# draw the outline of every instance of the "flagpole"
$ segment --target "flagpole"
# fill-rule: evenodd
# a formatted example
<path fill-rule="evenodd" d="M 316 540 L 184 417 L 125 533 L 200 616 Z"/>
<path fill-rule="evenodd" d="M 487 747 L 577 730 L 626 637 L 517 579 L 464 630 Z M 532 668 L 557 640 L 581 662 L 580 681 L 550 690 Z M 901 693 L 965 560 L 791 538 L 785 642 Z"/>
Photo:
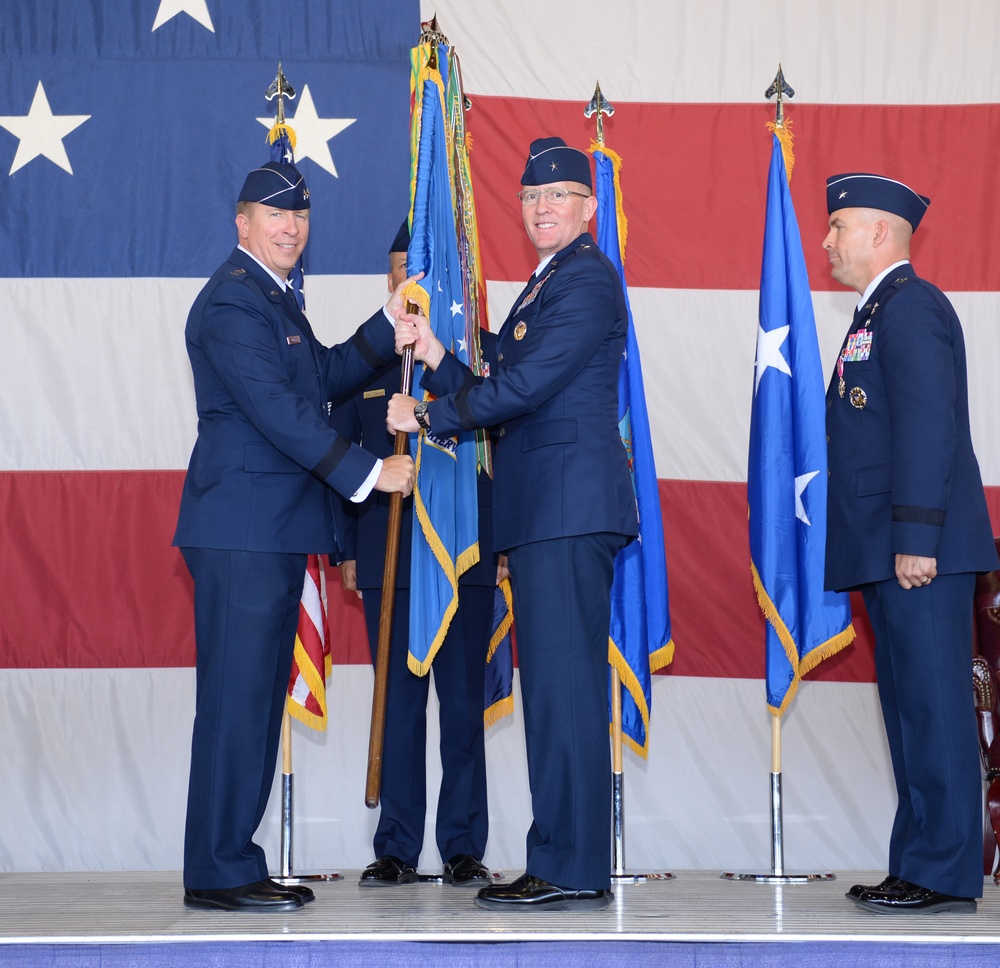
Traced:
<path fill-rule="evenodd" d="M 621 679 L 617 669 L 612 664 L 609 668 L 611 701 L 612 779 L 613 834 L 612 843 L 612 881 L 638 883 L 650 880 L 661 880 L 674 879 L 674 874 L 667 872 L 654 872 L 630 873 L 626 871 L 624 839 L 624 787 Z M 584 110 L 586 119 L 596 115 L 596 127 L 595 142 L 600 148 L 605 145 L 603 116 L 613 116 L 615 108 L 603 95 L 597 81 L 594 94 Z"/>
<path fill-rule="evenodd" d="M 275 882 L 283 885 L 298 884 L 308 881 L 331 881 L 341 879 L 342 875 L 337 872 L 330 872 L 299 874 L 293 872 L 293 837 L 294 775 L 292 767 L 292 737 L 291 718 L 287 698 L 282 719 L 282 760 L 281 825 L 281 870 L 279 876 L 272 878 Z"/>
<path fill-rule="evenodd" d="M 365 799 L 366 806 L 372 810 L 379 805 L 387 694 L 389 661 L 399 550 L 402 509 L 402 494 L 394 491 L 390 497 L 386 544 L 372 706 Z M 403 349 L 401 372 L 401 393 L 407 396 L 411 394 L 414 364 L 414 347 L 411 343 Z M 409 438 L 406 432 L 398 431 L 395 438 L 394 455 L 399 457 L 409 451 Z M 408 312 L 417 311 L 418 307 L 408 303 Z"/>
<path fill-rule="evenodd" d="M 767 872 L 723 872 L 719 877 L 730 880 L 743 880 L 772 884 L 795 884 L 834 880 L 836 875 L 831 872 L 787 872 L 784 867 L 783 844 L 782 782 L 781 761 L 781 713 L 772 713 L 771 734 L 770 809 L 771 841 L 771 870 Z M 782 69 L 779 63 L 777 74 L 765 93 L 767 99 L 776 96 L 774 129 L 784 128 L 783 98 L 794 96 L 794 91 L 785 81 Z"/>

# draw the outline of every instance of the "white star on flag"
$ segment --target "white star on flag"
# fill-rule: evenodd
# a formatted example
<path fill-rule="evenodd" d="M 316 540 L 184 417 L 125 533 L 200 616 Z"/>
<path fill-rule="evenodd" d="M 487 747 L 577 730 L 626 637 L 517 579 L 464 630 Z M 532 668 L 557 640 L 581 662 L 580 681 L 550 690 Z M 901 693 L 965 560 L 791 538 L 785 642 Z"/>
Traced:
<path fill-rule="evenodd" d="M 789 331 L 789 326 L 785 325 L 768 331 L 759 326 L 758 331 L 756 366 L 755 395 L 758 389 L 763 375 L 767 368 L 772 367 L 791 377 L 791 371 L 785 358 L 781 353 L 780 349 Z"/>
<path fill-rule="evenodd" d="M 303 87 L 294 118 L 287 119 L 296 136 L 296 145 L 294 153 L 296 164 L 310 157 L 315 163 L 335 177 L 339 177 L 327 142 L 356 121 L 358 119 L 319 118 L 308 84 Z M 270 129 L 274 123 L 274 118 L 257 118 L 258 122 Z"/>
<path fill-rule="evenodd" d="M 0 125 L 20 140 L 9 174 L 11 175 L 36 157 L 44 156 L 69 173 L 73 173 L 62 139 L 90 118 L 90 115 L 53 115 L 41 81 L 39 81 L 27 116 L 0 117 Z"/>
<path fill-rule="evenodd" d="M 450 308 L 453 317 L 459 314 L 463 314 L 463 305 L 454 300 Z"/>
<path fill-rule="evenodd" d="M 811 522 L 807 515 L 803 505 L 802 496 L 806 487 L 818 473 L 818 471 L 813 471 L 796 477 L 794 482 L 795 486 L 795 492 L 796 518 L 802 521 L 807 525 L 811 526 Z"/>
<path fill-rule="evenodd" d="M 181 13 L 186 13 L 195 20 L 214 34 L 214 28 L 207 5 L 207 0 L 161 0 L 159 5 L 152 29 L 154 31 L 167 22 Z"/>

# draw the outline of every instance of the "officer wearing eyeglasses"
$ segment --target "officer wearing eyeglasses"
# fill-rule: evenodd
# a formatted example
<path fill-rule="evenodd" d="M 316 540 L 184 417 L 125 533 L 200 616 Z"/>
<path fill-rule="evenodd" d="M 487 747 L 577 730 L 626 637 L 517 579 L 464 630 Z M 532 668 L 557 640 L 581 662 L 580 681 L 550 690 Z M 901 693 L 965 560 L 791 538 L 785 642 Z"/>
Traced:
<path fill-rule="evenodd" d="M 512 584 L 533 818 L 527 837 L 526 873 L 510 884 L 483 887 L 476 904 L 493 909 L 567 910 L 605 907 L 610 902 L 611 784 L 607 707 L 610 594 L 616 552 L 638 534 L 636 508 L 627 459 L 617 427 L 618 373 L 626 337 L 627 313 L 620 278 L 586 229 L 596 210 L 589 156 L 554 136 L 532 142 L 518 192 L 525 230 L 541 261 L 495 338 L 496 367 L 488 378 L 477 377 L 435 339 L 423 317 L 401 316 L 396 333 L 411 327 L 416 356 L 427 364 L 422 383 L 437 398 L 425 404 L 397 394 L 390 402 L 388 425 L 393 430 L 433 429 L 444 436 L 477 427 L 490 427 L 496 435 L 493 517 L 495 549 L 506 551 Z M 484 354 L 492 337 L 484 332 Z"/>

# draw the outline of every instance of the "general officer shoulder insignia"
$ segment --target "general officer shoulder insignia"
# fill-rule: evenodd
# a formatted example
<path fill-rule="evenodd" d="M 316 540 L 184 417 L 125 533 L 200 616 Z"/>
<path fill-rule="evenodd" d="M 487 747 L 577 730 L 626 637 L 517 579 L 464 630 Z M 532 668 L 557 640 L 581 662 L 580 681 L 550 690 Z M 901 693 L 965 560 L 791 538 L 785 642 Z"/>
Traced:
<path fill-rule="evenodd" d="M 230 274 L 234 276 L 240 276 L 246 274 L 246 270 L 242 268 L 237 267 L 232 270 Z"/>
<path fill-rule="evenodd" d="M 513 332 L 515 341 L 519 341 L 523 339 L 526 333 L 527 329 L 526 325 L 523 321 L 519 321 L 516 325 Z"/>
<path fill-rule="evenodd" d="M 851 405 L 857 409 L 865 409 L 867 402 L 867 394 L 861 387 L 853 387 L 849 393 L 849 398 Z"/>

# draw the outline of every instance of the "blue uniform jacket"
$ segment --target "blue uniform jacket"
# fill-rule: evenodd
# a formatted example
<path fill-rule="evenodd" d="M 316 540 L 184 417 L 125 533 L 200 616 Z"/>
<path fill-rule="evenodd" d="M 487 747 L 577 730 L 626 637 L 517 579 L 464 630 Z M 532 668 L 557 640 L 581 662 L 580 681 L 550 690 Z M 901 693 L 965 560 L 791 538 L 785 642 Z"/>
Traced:
<path fill-rule="evenodd" d="M 354 493 L 372 470 L 376 458 L 334 431 L 327 418 L 327 401 L 344 398 L 376 369 L 394 359 L 393 332 L 381 309 L 346 342 L 328 349 L 317 341 L 306 318 L 253 258 L 237 248 L 205 285 L 189 313 L 185 336 L 193 373 L 198 415 L 198 433 L 185 481 L 173 545 L 228 550 L 291 553 L 327 553 L 335 549 L 332 488 L 346 497 Z"/>
<path fill-rule="evenodd" d="M 840 395 L 840 378 L 836 367 L 826 397 L 829 471 L 826 588 L 842 590 L 894 577 L 896 553 L 935 557 L 939 574 L 994 570 L 998 563 L 978 463 L 973 450 L 969 420 L 965 344 L 959 319 L 947 298 L 906 264 L 890 272 L 855 319 L 842 348 L 844 395 Z"/>
<path fill-rule="evenodd" d="M 636 503 L 626 453 L 617 428 L 618 376 L 628 323 L 623 290 L 616 270 L 601 252 L 588 232 L 556 254 L 519 297 L 496 337 L 496 369 L 488 378 L 478 377 L 448 353 L 436 372 L 426 371 L 421 383 L 440 398 L 429 404 L 431 429 L 443 435 L 484 425 L 495 433 L 493 516 L 495 550 L 501 551 L 530 542 L 606 531 L 633 537 L 637 534 Z"/>

